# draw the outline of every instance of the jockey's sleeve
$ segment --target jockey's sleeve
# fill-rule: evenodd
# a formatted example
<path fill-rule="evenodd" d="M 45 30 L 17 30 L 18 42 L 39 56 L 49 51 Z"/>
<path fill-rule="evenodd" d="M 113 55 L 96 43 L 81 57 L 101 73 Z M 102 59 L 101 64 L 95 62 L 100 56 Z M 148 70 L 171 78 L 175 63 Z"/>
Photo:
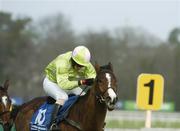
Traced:
<path fill-rule="evenodd" d="M 88 79 L 89 78 L 95 78 L 96 76 L 96 72 L 92 64 L 90 63 L 87 67 L 87 68 L 85 72 L 85 73 Z"/>
<path fill-rule="evenodd" d="M 70 69 L 68 68 L 69 64 L 67 61 L 63 61 L 61 60 L 58 64 L 57 62 L 56 69 L 57 67 L 56 76 L 56 81 L 60 88 L 68 90 L 72 89 L 76 87 L 78 87 L 78 81 L 75 81 L 69 80 L 69 71 Z"/>
<path fill-rule="evenodd" d="M 70 81 L 68 78 L 68 74 L 64 73 L 66 74 L 61 74 L 57 75 L 57 79 L 56 77 L 57 81 L 57 85 L 58 84 L 60 88 L 68 90 L 70 90 L 76 87 L 78 87 L 78 81 Z"/>
<path fill-rule="evenodd" d="M 68 71 L 67 69 L 63 68 L 65 70 L 62 70 L 62 68 L 59 68 L 59 70 L 57 70 L 56 81 L 57 79 L 57 84 L 63 89 L 70 90 L 74 88 L 78 87 L 78 81 L 74 80 L 69 80 L 69 76 Z M 95 78 L 96 76 L 96 72 L 93 66 L 91 65 L 93 64 L 89 64 L 85 70 L 85 76 L 83 77 L 88 78 Z M 62 67 L 62 63 L 61 66 Z"/>

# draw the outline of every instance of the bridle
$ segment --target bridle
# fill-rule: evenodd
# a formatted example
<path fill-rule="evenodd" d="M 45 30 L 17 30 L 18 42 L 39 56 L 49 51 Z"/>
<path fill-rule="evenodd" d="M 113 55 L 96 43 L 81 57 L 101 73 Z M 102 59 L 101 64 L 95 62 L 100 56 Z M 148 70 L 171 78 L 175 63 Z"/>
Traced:
<path fill-rule="evenodd" d="M 2 127 L 4 130 L 5 131 L 6 131 L 7 128 L 7 131 L 11 131 L 9 130 L 11 129 L 13 125 L 13 121 L 10 119 L 11 120 L 5 123 L 1 120 L 0 121 L 0 125 L 2 125 Z"/>
<path fill-rule="evenodd" d="M 4 129 L 9 129 L 10 130 L 13 125 L 12 119 L 7 120 L 9 121 L 4 122 L 1 118 L 5 115 L 9 113 L 10 116 L 11 114 L 12 109 L 12 105 L 11 103 L 9 110 L 4 111 L 0 113 L 0 118 L 1 116 L 0 121 L 0 126 L 1 124 Z"/>
<path fill-rule="evenodd" d="M 105 94 L 109 91 L 107 90 L 111 89 L 115 92 L 113 88 L 112 87 L 108 87 L 105 91 L 100 93 L 101 92 L 97 92 L 95 95 L 97 101 L 102 104 L 105 103 L 106 103 L 107 96 L 106 98 Z M 99 79 L 98 81 L 98 77 L 96 77 L 95 82 L 98 83 Z"/>
<path fill-rule="evenodd" d="M 6 114 L 9 113 L 11 113 L 10 109 L 9 111 L 5 111 L 0 113 L 0 117 L 1 117 Z"/>
<path fill-rule="evenodd" d="M 106 103 L 106 98 L 105 94 L 107 93 L 108 89 L 110 89 L 115 90 L 111 87 L 109 87 L 102 93 L 97 93 L 95 94 L 96 98 L 97 101 L 102 104 L 105 103 Z"/>
<path fill-rule="evenodd" d="M 96 98 L 96 99 L 100 104 L 101 102 L 101 104 L 106 102 L 105 93 L 106 93 L 108 89 L 103 93 L 101 94 L 102 93 L 97 93 L 95 94 Z"/>
<path fill-rule="evenodd" d="M 1 90 L 3 95 L 7 96 L 7 100 L 6 99 L 6 98 L 4 99 L 9 102 L 5 103 L 5 107 L 1 107 L 3 108 L 1 113 L 0 114 L 0 124 L 4 131 L 10 131 L 13 125 L 13 119 L 11 118 L 12 108 L 12 104 L 10 99 L 8 95 L 7 94 L 7 92 L 9 84 L 9 80 L 6 80 L 4 84 L 4 86 L 0 86 L 0 90 Z M 2 96 L 1 96 L 2 98 L 1 103 L 4 103 L 4 100 Z M 6 104 L 8 105 L 6 108 Z"/>

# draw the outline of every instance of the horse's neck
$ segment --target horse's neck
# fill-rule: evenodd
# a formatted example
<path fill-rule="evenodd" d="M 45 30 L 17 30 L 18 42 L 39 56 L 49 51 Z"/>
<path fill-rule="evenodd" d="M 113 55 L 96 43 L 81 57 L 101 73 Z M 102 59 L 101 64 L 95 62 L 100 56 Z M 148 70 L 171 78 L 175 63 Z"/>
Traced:
<path fill-rule="evenodd" d="M 95 128 L 102 128 L 102 127 L 104 123 L 105 118 L 107 110 L 106 106 L 104 105 L 106 104 L 101 104 L 96 100 L 95 91 L 94 87 L 92 87 L 88 93 L 87 95 L 83 96 L 83 98 L 80 98 L 80 99 L 75 108 L 76 108 L 73 113 L 77 115 L 76 120 L 80 122 L 82 126 L 83 125 L 86 125 L 86 128 L 91 128 L 93 123 Z"/>
<path fill-rule="evenodd" d="M 96 93 L 95 88 L 92 88 L 89 93 L 87 100 L 87 106 L 90 106 L 86 109 L 89 109 L 89 113 L 90 112 L 96 116 L 94 116 L 92 117 L 96 117 L 99 121 L 100 119 L 104 121 L 106 115 L 107 109 L 105 105 L 106 104 L 99 103 L 99 102 L 96 97 Z"/>
<path fill-rule="evenodd" d="M 4 123 L 11 124 L 12 121 L 10 112 L 9 112 L 5 114 L 1 119 L 2 122 Z"/>
<path fill-rule="evenodd" d="M 96 114 L 98 109 L 98 111 L 101 111 L 100 115 L 102 113 L 106 113 L 107 109 L 105 105 L 106 104 L 103 104 L 99 103 L 99 102 L 96 97 L 96 92 L 94 86 L 90 91 L 87 97 L 87 101 L 86 102 L 88 106 L 89 104 L 90 109 L 92 109 Z"/>

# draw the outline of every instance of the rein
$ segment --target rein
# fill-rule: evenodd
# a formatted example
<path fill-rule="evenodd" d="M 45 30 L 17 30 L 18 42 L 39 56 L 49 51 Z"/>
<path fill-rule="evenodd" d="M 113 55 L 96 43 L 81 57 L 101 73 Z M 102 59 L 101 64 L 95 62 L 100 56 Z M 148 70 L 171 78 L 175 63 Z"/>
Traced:
<path fill-rule="evenodd" d="M 0 112 L 0 117 L 8 113 L 11 113 L 11 111 L 5 111 L 1 113 Z"/>
<path fill-rule="evenodd" d="M 13 125 L 13 123 L 12 119 L 10 119 L 5 123 L 1 118 L 0 120 L 0 125 L 2 125 L 3 129 L 7 129 L 10 130 Z M 12 109 L 12 105 L 11 105 L 9 110 L 8 111 L 4 111 L 0 113 L 0 117 L 3 117 L 1 116 L 8 114 L 6 113 L 11 113 Z"/>
<path fill-rule="evenodd" d="M 108 97 L 109 96 L 106 96 L 107 91 L 108 93 L 108 89 L 110 89 L 114 90 L 113 87 L 112 88 L 109 84 L 107 87 L 106 85 L 106 88 L 104 92 L 103 92 L 100 90 L 99 92 L 95 91 L 96 92 L 92 92 L 97 102 L 99 102 L 101 104 L 107 103 Z M 67 123 L 75 128 L 80 131 L 83 131 L 81 124 L 67 118 L 65 118 L 65 120 Z M 78 95 L 81 96 L 84 91 L 85 91 L 85 93 L 88 88 L 88 86 L 85 86 L 82 90 L 80 94 Z M 94 86 L 96 86 L 94 87 L 98 86 L 98 79 L 96 76 L 95 81 L 93 85 Z M 102 128 L 102 130 L 104 130 L 105 124 L 105 122 Z"/>
<path fill-rule="evenodd" d="M 64 118 L 65 121 L 70 125 L 74 127 L 80 131 L 83 131 L 81 126 L 80 123 L 79 123 L 67 118 Z M 87 86 L 85 86 L 81 92 L 80 91 L 79 98 L 81 96 L 84 91 L 89 87 Z"/>
<path fill-rule="evenodd" d="M 13 121 L 12 120 L 7 122 L 8 123 L 4 123 L 3 120 L 0 119 L 0 126 L 1 124 L 4 129 L 9 129 L 10 130 L 13 125 Z"/>
<path fill-rule="evenodd" d="M 1 112 L 0 115 L 0 117 L 4 115 L 4 114 L 11 113 L 13 107 L 11 103 L 9 110 Z"/>
<path fill-rule="evenodd" d="M 74 127 L 80 131 L 83 131 L 81 126 L 80 123 L 74 121 L 67 118 L 63 119 L 70 125 Z M 84 91 L 88 89 L 88 86 L 85 86 L 79 95 L 80 97 Z M 104 97 L 101 96 L 99 97 L 101 98 L 98 98 L 99 101 L 104 101 L 105 103 L 105 101 Z M 106 93 L 109 88 L 103 93 L 103 96 L 104 96 L 105 92 Z M 96 95 L 95 93 L 96 99 L 98 97 L 97 93 Z M 101 103 L 102 102 L 100 102 L 100 103 Z"/>
<path fill-rule="evenodd" d="M 105 95 L 105 94 L 108 90 L 110 88 L 113 89 L 110 87 L 107 89 L 101 94 L 102 93 L 97 93 L 95 94 L 96 98 L 99 102 L 100 104 L 101 102 L 101 104 L 106 102 Z"/>

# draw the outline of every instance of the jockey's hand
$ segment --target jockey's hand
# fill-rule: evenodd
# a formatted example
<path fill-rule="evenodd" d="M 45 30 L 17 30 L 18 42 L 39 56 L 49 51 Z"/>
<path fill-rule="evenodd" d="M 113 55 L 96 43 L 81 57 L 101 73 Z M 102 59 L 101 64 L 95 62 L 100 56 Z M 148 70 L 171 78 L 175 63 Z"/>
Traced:
<path fill-rule="evenodd" d="M 94 78 L 87 78 L 89 79 L 85 79 L 79 80 L 78 84 L 81 85 L 91 86 L 94 82 Z"/>

